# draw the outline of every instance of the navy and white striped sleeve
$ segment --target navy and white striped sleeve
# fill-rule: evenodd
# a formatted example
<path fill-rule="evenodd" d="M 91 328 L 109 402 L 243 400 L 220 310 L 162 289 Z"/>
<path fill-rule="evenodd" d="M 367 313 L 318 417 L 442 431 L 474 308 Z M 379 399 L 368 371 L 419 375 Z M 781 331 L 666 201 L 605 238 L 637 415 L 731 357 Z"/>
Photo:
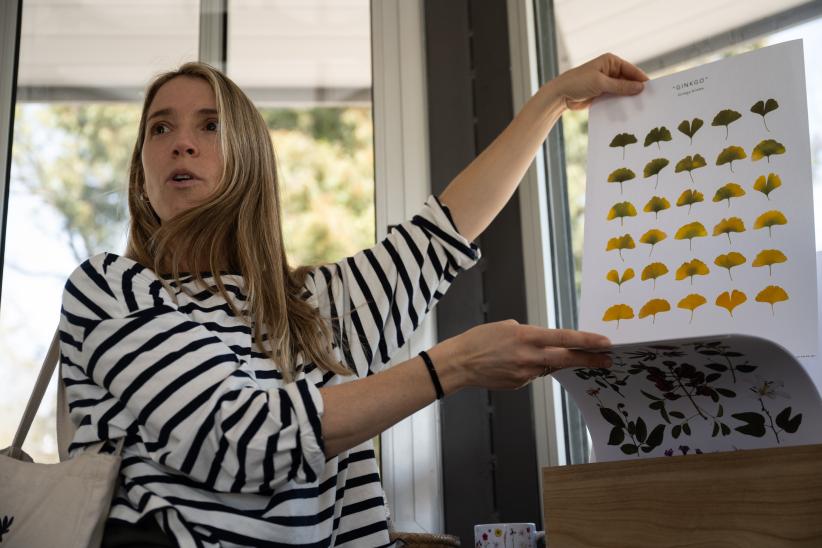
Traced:
<path fill-rule="evenodd" d="M 65 287 L 60 325 L 62 374 L 66 384 L 72 420 L 78 428 L 71 449 L 72 454 L 99 440 L 127 436 L 146 457 L 183 473 L 210 489 L 226 492 L 272 492 L 287 481 L 310 482 L 317 478 L 325 464 L 320 424 L 324 404 L 317 388 L 303 379 L 276 389 L 263 390 L 241 366 L 243 361 L 213 333 L 178 310 L 158 278 L 149 270 L 131 260 L 105 253 L 86 261 L 71 275 Z"/>
<path fill-rule="evenodd" d="M 373 247 L 333 264 L 321 266 L 310 273 L 306 285 L 322 315 L 330 319 L 335 344 L 339 346 L 349 367 L 356 368 L 358 375 L 363 376 L 386 365 L 395 351 L 404 345 L 426 315 L 444 294 L 459 272 L 472 266 L 480 259 L 480 250 L 459 233 L 447 209 L 432 195 L 419 213 L 410 220 L 392 228 L 386 238 Z"/>

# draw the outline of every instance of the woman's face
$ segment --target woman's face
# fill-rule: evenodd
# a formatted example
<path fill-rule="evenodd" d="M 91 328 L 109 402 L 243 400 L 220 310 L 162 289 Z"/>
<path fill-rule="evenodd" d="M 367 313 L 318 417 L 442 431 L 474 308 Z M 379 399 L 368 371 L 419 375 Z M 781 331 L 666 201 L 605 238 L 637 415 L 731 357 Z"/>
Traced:
<path fill-rule="evenodd" d="M 178 76 L 162 85 L 149 106 L 142 152 L 142 164 L 145 176 L 145 191 L 152 207 L 163 223 L 183 212 L 204 202 L 217 187 L 222 173 L 223 160 L 219 136 L 220 129 L 215 96 L 209 84 L 200 77 Z"/>

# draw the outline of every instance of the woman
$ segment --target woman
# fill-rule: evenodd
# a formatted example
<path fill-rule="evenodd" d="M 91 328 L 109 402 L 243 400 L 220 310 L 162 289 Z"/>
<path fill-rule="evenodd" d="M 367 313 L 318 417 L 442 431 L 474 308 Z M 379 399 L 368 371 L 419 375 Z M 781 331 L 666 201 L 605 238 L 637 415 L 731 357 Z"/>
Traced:
<path fill-rule="evenodd" d="M 430 197 L 420 213 L 371 249 L 331 265 L 293 270 L 287 263 L 281 234 L 275 161 L 267 128 L 251 102 L 233 82 L 207 65 L 191 63 L 157 78 L 147 91 L 129 173 L 130 232 L 126 256 L 105 253 L 89 259 L 71 275 L 64 293 L 61 323 L 62 372 L 77 433 L 69 450 L 73 456 L 98 441 L 124 439 L 121 481 L 111 509 L 104 545 L 123 546 L 122 537 L 142 546 L 328 545 L 379 546 L 388 544 L 386 510 L 371 438 L 435 399 L 469 386 L 512 390 L 561 367 L 608 367 L 607 357 L 573 349 L 607 347 L 606 337 L 577 331 L 544 329 L 509 321 L 478 326 L 386 371 L 380 372 L 462 270 L 477 262 L 479 251 L 472 243 L 508 201 L 542 141 L 565 108 L 584 108 L 601 93 L 638 94 L 646 77 L 639 69 L 609 54 L 564 74 L 541 88 L 504 132 L 436 198 Z"/>

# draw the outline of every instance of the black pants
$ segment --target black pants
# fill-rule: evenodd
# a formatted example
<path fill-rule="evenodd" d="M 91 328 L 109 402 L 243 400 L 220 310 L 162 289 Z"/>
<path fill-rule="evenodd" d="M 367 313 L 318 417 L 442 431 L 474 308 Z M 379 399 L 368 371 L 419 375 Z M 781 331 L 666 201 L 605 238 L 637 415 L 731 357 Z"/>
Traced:
<path fill-rule="evenodd" d="M 174 548 L 175 545 L 162 530 L 153 516 L 147 516 L 136 524 L 132 524 L 117 520 L 107 520 L 105 528 L 101 548 Z"/>

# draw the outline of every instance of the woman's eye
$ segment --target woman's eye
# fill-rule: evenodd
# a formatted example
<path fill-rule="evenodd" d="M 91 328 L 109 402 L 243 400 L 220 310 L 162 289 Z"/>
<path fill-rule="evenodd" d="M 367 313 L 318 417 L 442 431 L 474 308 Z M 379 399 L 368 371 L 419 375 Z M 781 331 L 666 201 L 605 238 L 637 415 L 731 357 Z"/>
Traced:
<path fill-rule="evenodd" d="M 218 131 L 219 129 L 219 123 L 216 121 L 211 121 L 207 122 L 206 127 L 207 131 Z"/>
<path fill-rule="evenodd" d="M 168 129 L 164 124 L 157 124 L 151 128 L 151 134 L 156 135 L 165 133 L 169 130 Z"/>

